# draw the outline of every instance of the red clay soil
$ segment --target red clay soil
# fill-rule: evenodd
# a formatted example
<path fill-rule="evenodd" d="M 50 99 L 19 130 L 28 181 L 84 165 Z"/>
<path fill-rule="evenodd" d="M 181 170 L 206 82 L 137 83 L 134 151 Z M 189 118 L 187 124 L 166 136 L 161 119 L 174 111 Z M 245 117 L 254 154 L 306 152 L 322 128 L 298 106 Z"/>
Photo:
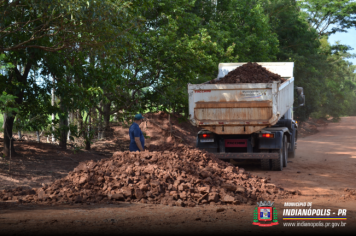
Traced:
<path fill-rule="evenodd" d="M 322 129 L 326 127 L 331 121 L 330 120 L 320 119 L 316 119 L 310 118 L 307 120 L 299 123 L 298 132 L 298 137 L 300 138 L 302 138 L 318 133 L 320 128 L 321 129 Z"/>
<path fill-rule="evenodd" d="M 113 132 L 107 140 L 95 142 L 92 151 L 77 153 L 71 150 L 63 151 L 57 146 L 50 144 L 34 144 L 34 151 L 28 143 L 16 144 L 18 150 L 22 157 L 14 158 L 15 167 L 13 167 L 12 174 L 16 172 L 21 176 L 21 168 L 24 176 L 26 168 L 31 169 L 24 178 L 31 178 L 31 172 L 38 170 L 43 175 L 46 171 L 51 170 L 47 181 L 43 181 L 42 187 L 30 185 L 13 185 L 0 192 L 0 198 L 4 201 L 11 201 L 15 200 L 25 203 L 65 203 L 69 202 L 86 203 L 102 202 L 103 203 L 121 201 L 165 204 L 183 206 L 193 206 L 199 204 L 236 204 L 247 203 L 252 204 L 260 200 L 273 200 L 277 198 L 283 198 L 291 194 L 298 194 L 298 191 L 286 191 L 268 182 L 268 178 L 260 178 L 230 164 L 217 159 L 212 154 L 193 148 L 198 129 L 187 122 L 179 122 L 183 119 L 177 115 L 169 115 L 163 112 L 146 114 L 147 121 L 140 125 L 147 138 L 146 151 L 141 153 L 131 153 L 127 151 L 129 142 L 128 128 L 113 126 Z M 66 169 L 60 166 L 62 161 L 66 162 Z M 24 165 L 32 159 L 32 165 Z M 55 174 L 62 168 L 61 175 Z M 6 165 L 4 165 L 2 173 L 6 171 Z M 42 162 L 47 165 L 37 165 Z"/>
<path fill-rule="evenodd" d="M 60 178 L 52 176 L 52 182 L 48 181 L 42 184 L 42 188 L 34 188 L 29 185 L 15 188 L 8 187 L 0 193 L 0 198 L 4 201 L 11 201 L 15 200 L 22 203 L 44 203 L 48 204 L 59 203 L 93 203 L 100 202 L 104 203 L 122 201 L 149 203 L 157 203 L 181 206 L 194 206 L 198 204 L 236 204 L 247 203 L 252 204 L 259 200 L 270 200 L 283 197 L 297 192 L 287 192 L 270 183 L 266 179 L 251 175 L 244 170 L 222 161 L 210 154 L 192 147 L 195 143 L 196 135 L 199 129 L 193 126 L 178 115 L 169 115 L 163 112 L 146 114 L 147 121 L 140 125 L 146 136 L 146 152 L 134 153 L 127 151 L 129 139 L 128 128 L 113 127 L 113 132 L 106 141 L 96 141 L 93 146 L 93 151 L 85 153 L 95 159 L 82 162 L 64 177 Z M 58 147 L 50 144 L 36 144 L 51 152 L 62 152 Z M 66 156 L 71 165 L 78 159 L 73 157 L 73 151 L 68 150 L 61 154 Z M 111 154 L 112 158 L 95 158 L 92 153 L 100 153 L 107 156 Z M 83 156 L 82 152 L 78 156 Z"/>
<path fill-rule="evenodd" d="M 310 233 L 315 235 L 342 234 L 348 235 L 356 230 L 356 191 L 355 178 L 356 154 L 355 132 L 356 117 L 344 117 L 337 123 L 330 123 L 324 129 L 320 126 L 320 131 L 313 135 L 299 140 L 296 156 L 288 161 L 288 166 L 281 171 L 262 171 L 259 166 L 253 169 L 243 165 L 246 171 L 251 172 L 250 176 L 258 175 L 287 190 L 294 189 L 302 194 L 292 195 L 288 198 L 277 199 L 273 200 L 278 211 L 278 217 L 279 225 L 271 227 L 260 227 L 252 224 L 254 210 L 258 206 L 245 204 L 237 205 L 220 205 L 214 202 L 210 205 L 205 204 L 194 207 L 173 207 L 160 204 L 148 204 L 112 201 L 119 204 L 89 204 L 85 203 L 69 204 L 63 204 L 59 201 L 53 202 L 51 207 L 48 201 L 37 201 L 44 204 L 17 204 L 14 200 L 0 201 L 0 227 L 3 235 L 27 235 L 31 234 L 42 235 L 63 234 L 91 235 L 104 234 L 156 234 L 200 234 L 224 233 L 235 234 L 267 233 L 276 234 L 296 233 L 303 234 Z M 345 227 L 340 226 L 340 221 L 324 221 L 324 223 L 338 224 L 339 226 L 319 227 L 304 226 L 288 227 L 284 224 L 296 221 L 285 221 L 283 213 L 283 209 L 308 209 L 310 208 L 284 206 L 286 202 L 293 203 L 312 203 L 312 209 L 331 209 L 331 214 L 337 214 L 339 209 L 347 209 L 347 220 L 343 221 Z M 51 158 L 77 158 L 74 154 L 69 153 L 65 155 L 58 149 L 48 150 L 43 147 L 39 147 L 32 153 L 33 168 L 43 163 L 49 171 L 61 164 L 59 160 L 52 166 Z M 142 164 L 140 160 L 151 161 L 145 157 L 135 157 L 127 163 L 133 166 L 138 159 L 141 168 L 149 166 Z M 76 160 L 84 161 L 84 154 L 95 158 L 94 154 L 89 152 L 81 152 Z M 31 153 L 33 145 L 26 145 L 26 154 L 23 160 Z M 127 159 L 120 154 L 115 156 L 114 162 Z M 239 175 L 241 165 L 235 171 Z M 149 165 L 159 165 L 158 161 Z M 46 154 L 50 154 L 47 159 L 43 158 Z M 153 176 L 160 178 L 155 172 Z M 307 221 L 315 224 L 320 222 Z M 167 161 L 173 161 L 168 157 Z M 170 171 L 167 167 L 164 171 Z"/>
<path fill-rule="evenodd" d="M 210 84 L 224 84 L 245 83 L 270 83 L 274 81 L 280 81 L 282 84 L 285 80 L 279 75 L 271 72 L 257 63 L 253 63 L 249 62 L 248 63 L 236 68 L 235 70 L 231 71 L 226 75 L 222 78 L 218 80 L 214 80 L 210 81 Z"/>
<path fill-rule="evenodd" d="M 115 152 L 112 158 L 98 161 L 89 161 L 80 163 L 77 167 L 64 178 L 55 181 L 49 185 L 44 184 L 42 188 L 34 189 L 23 188 L 9 189 L 0 192 L 0 197 L 3 201 L 16 200 L 21 203 L 43 202 L 48 204 L 73 202 L 74 203 L 113 203 L 117 201 L 121 201 L 162 204 L 166 205 L 185 206 L 193 207 L 199 204 L 240 204 L 244 203 L 253 204 L 257 201 L 264 200 L 272 200 L 296 193 L 290 193 L 270 183 L 266 179 L 251 175 L 243 170 L 218 159 L 213 155 L 203 151 L 179 144 L 179 145 L 152 146 L 153 149 L 160 151 L 130 152 Z"/>
<path fill-rule="evenodd" d="M 129 143 L 128 126 L 120 126 L 115 124 L 103 140 L 93 140 L 92 149 L 89 151 L 73 148 L 77 145 L 83 144 L 82 140 L 76 140 L 75 143 L 69 142 L 67 151 L 62 149 L 56 144 L 46 143 L 47 137 L 41 137 L 41 143 L 37 143 L 35 133 L 26 132 L 25 141 L 15 141 L 14 145 L 18 155 L 16 157 L 12 156 L 11 161 L 7 158 L 0 157 L 0 190 L 19 187 L 34 188 L 40 187 L 44 184 L 49 184 L 56 180 L 64 177 L 77 166 L 79 162 L 90 160 L 100 160 L 104 158 L 112 157 L 113 153 L 119 151 L 125 151 L 129 150 Z M 196 135 L 199 129 L 193 126 L 178 115 L 171 115 L 172 135 L 169 129 L 168 114 L 161 112 L 153 114 L 145 114 L 149 121 L 141 124 L 141 128 L 146 136 L 146 149 L 150 144 L 159 145 L 169 143 L 178 143 L 194 146 Z M 3 143 L 0 137 L 0 154 L 2 153 Z"/>
<path fill-rule="evenodd" d="M 143 130 L 149 138 L 147 140 L 147 145 L 158 145 L 166 143 L 180 143 L 192 146 L 195 146 L 196 142 L 196 136 L 200 129 L 192 125 L 188 120 L 181 116 L 177 114 L 169 114 L 165 112 L 160 112 L 156 113 L 148 113 L 144 115 L 147 119 L 147 123 L 143 123 Z"/>
<path fill-rule="evenodd" d="M 147 148 L 151 145 L 163 145 L 169 143 L 185 144 L 194 147 L 196 143 L 196 136 L 200 128 L 198 128 L 189 123 L 185 118 L 178 114 L 170 114 L 161 111 L 156 113 L 148 113 L 144 114 L 145 120 L 140 126 L 141 129 L 145 136 L 145 147 Z M 92 150 L 113 154 L 116 151 L 125 151 L 129 149 L 129 127 L 131 123 L 127 124 L 123 124 L 112 126 L 112 131 L 104 141 L 96 141 L 92 146 Z M 116 148 L 120 143 L 120 149 Z"/>
<path fill-rule="evenodd" d="M 26 142 L 15 142 L 14 145 L 17 152 L 17 156 L 12 156 L 11 160 L 8 158 L 0 157 L 0 190 L 20 187 L 24 187 L 30 189 L 40 187 L 44 184 L 49 184 L 56 180 L 64 177 L 77 166 L 80 162 L 90 160 L 98 160 L 109 157 L 110 153 L 107 157 L 105 153 L 101 153 L 93 151 L 86 151 L 80 150 L 76 151 L 70 150 L 63 150 L 58 145 L 46 143 Z M 2 150 L 3 142 L 0 142 L 0 154 Z"/>

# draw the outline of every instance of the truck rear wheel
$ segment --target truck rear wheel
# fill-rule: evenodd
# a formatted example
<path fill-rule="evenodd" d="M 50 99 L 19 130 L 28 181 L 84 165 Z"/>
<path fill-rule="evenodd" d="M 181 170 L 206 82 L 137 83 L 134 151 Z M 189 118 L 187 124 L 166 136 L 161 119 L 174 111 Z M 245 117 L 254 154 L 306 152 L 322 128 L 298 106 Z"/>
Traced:
<path fill-rule="evenodd" d="M 279 154 L 279 158 L 277 159 L 272 159 L 271 162 L 272 166 L 272 170 L 277 171 L 282 171 L 283 169 L 283 161 L 284 157 L 283 152 L 283 147 L 282 149 L 278 149 L 276 152 Z"/>
<path fill-rule="evenodd" d="M 271 160 L 269 159 L 261 159 L 261 169 L 264 170 L 271 170 Z"/>

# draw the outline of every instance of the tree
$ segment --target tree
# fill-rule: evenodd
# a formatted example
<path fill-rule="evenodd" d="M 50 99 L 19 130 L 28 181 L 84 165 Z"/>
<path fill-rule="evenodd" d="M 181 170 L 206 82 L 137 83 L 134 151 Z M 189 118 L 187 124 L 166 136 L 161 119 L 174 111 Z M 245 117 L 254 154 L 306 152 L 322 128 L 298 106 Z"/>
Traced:
<path fill-rule="evenodd" d="M 105 126 L 108 127 L 110 115 L 120 110 L 142 111 L 148 98 L 144 92 L 149 89 L 151 98 L 162 98 L 166 89 L 171 86 L 185 87 L 189 81 L 194 81 L 199 77 L 204 77 L 206 72 L 211 80 L 213 74 L 206 71 L 215 71 L 216 56 L 214 52 L 218 53 L 216 45 L 210 38 L 205 29 L 201 27 L 197 16 L 188 11 L 194 6 L 191 2 L 186 0 L 172 1 L 165 0 L 160 2 L 154 1 L 133 1 L 132 6 L 136 17 L 144 19 L 144 23 L 129 34 L 125 41 L 116 41 L 117 47 L 104 55 L 94 52 L 95 66 L 90 66 L 89 72 L 96 77 L 98 86 L 103 90 L 102 107 L 97 104 L 96 108 L 104 116 Z M 115 110 L 112 110 L 112 104 L 115 104 Z M 165 96 L 166 100 L 171 98 Z"/>
<path fill-rule="evenodd" d="M 347 63 L 343 60 L 351 56 L 348 52 L 351 48 L 344 45 L 329 45 L 327 41 L 327 36 L 321 36 L 319 31 L 310 25 L 306 13 L 301 11 L 297 2 L 292 0 L 264 1 L 264 8 L 266 13 L 269 17 L 271 24 L 278 37 L 280 44 L 279 52 L 277 55 L 277 61 L 291 61 L 295 63 L 294 71 L 295 85 L 303 87 L 306 98 L 306 107 L 297 108 L 294 114 L 295 118 L 301 121 L 308 119 L 310 115 L 318 118 L 330 115 L 336 119 L 346 111 L 348 106 L 344 105 L 347 96 L 345 95 L 350 93 L 343 89 L 346 74 L 342 72 L 346 69 Z"/>
<path fill-rule="evenodd" d="M 135 26 L 135 22 L 128 21 L 124 24 L 120 24 L 124 20 L 129 18 L 125 11 L 129 4 L 125 1 L 85 1 L 81 0 L 77 1 L 38 1 L 34 0 L 16 1 L 0 1 L 0 13 L 2 17 L 0 24 L 0 51 L 6 55 L 6 61 L 12 63 L 15 67 L 8 71 L 5 81 L 1 82 L 1 90 L 18 97 L 15 100 L 17 106 L 23 108 L 31 102 L 23 103 L 27 93 L 35 87 L 31 80 L 27 79 L 30 71 L 39 66 L 45 57 L 49 57 L 50 53 L 70 48 L 74 49 L 86 47 L 95 48 L 107 46 L 113 41 Z M 6 119 L 5 124 L 8 130 L 12 130 L 15 115 Z M 9 154 L 8 138 L 5 134 L 5 155 Z M 124 30 L 122 26 L 126 27 Z"/>
<path fill-rule="evenodd" d="M 333 34 L 337 32 L 344 32 L 348 29 L 356 26 L 356 2 L 351 0 L 302 0 L 304 1 L 299 1 L 300 7 L 305 10 L 306 18 L 312 27 L 317 30 L 320 36 Z"/>
<path fill-rule="evenodd" d="M 186 110 L 188 105 L 187 101 L 186 84 L 203 82 L 215 78 L 218 63 L 234 61 L 272 61 L 277 53 L 278 40 L 276 35 L 272 32 L 262 8 L 258 1 L 218 1 L 217 5 L 212 1 L 187 1 L 181 0 L 176 2 L 168 1 L 154 2 L 153 6 L 142 13 L 147 23 L 138 36 L 141 43 L 138 52 L 135 52 L 137 60 L 131 70 L 133 75 L 141 82 L 146 81 L 146 90 L 141 92 L 152 109 L 152 104 L 156 104 L 156 108 L 160 106 L 167 111 L 179 106 L 181 110 Z"/>
<path fill-rule="evenodd" d="M 125 15 L 125 9 L 129 6 L 129 2 L 124 0 L 88 1 L 83 0 L 75 1 L 71 0 L 67 1 L 54 0 L 48 1 L 27 0 L 19 1 L 0 0 L 0 14 L 2 18 L 0 25 L 0 52 L 29 49 L 27 48 L 36 48 L 52 52 L 67 48 L 86 45 L 92 47 L 105 44 L 114 40 L 124 32 L 115 30 L 115 22 L 118 23 L 121 17 Z M 102 40 L 97 40 L 99 36 Z"/>
<path fill-rule="evenodd" d="M 0 96 L 0 112 L 3 113 L 5 118 L 13 121 L 13 119 L 12 119 L 15 113 L 18 112 L 18 107 L 17 109 L 14 105 L 16 97 L 10 94 L 8 94 L 5 92 L 3 92 Z M 9 146 L 14 143 L 12 141 L 11 143 L 12 137 L 12 129 L 9 129 L 5 124 L 4 129 L 4 148 L 7 144 Z M 9 153 L 12 153 L 10 152 L 14 150 L 9 150 Z M 5 138 L 5 137 L 10 137 L 6 139 Z"/>
<path fill-rule="evenodd" d="M 274 61 L 278 48 L 278 43 L 277 36 L 273 31 L 268 17 L 265 13 L 262 5 L 263 1 L 255 0 L 219 0 L 215 1 L 199 0 L 195 2 L 194 12 L 201 18 L 203 26 L 207 28 L 209 34 L 214 42 L 229 54 L 221 54 L 218 62 L 232 62 L 266 61 Z"/>

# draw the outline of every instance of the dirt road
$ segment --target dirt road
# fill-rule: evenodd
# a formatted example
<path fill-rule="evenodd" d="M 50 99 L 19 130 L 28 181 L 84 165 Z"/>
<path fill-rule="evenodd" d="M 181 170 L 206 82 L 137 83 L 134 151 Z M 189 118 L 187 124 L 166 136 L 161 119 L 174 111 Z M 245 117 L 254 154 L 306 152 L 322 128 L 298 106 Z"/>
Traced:
<path fill-rule="evenodd" d="M 327 128 L 321 129 L 319 133 L 299 140 L 296 157 L 289 160 L 288 166 L 281 172 L 270 172 L 262 171 L 255 165 L 239 165 L 254 174 L 271 178 L 271 182 L 285 189 L 300 191 L 301 195 L 296 195 L 289 199 L 279 199 L 275 201 L 275 206 L 278 212 L 279 225 L 265 228 L 252 225 L 253 217 L 253 211 L 258 205 L 217 206 L 198 206 L 191 208 L 187 208 L 158 205 L 121 203 L 117 205 L 83 205 L 79 204 L 46 206 L 34 205 L 24 205 L 13 203 L 0 203 L 0 227 L 2 235 L 13 234 L 34 234 L 38 235 L 57 234 L 127 234 L 180 234 L 253 233 L 257 232 L 270 233 L 282 233 L 286 232 L 301 233 L 309 232 L 319 235 L 350 233 L 356 231 L 356 195 L 348 195 L 344 188 L 356 189 L 355 173 L 356 165 L 356 117 L 345 117 L 338 123 L 330 123 Z M 284 202 L 312 202 L 312 209 L 331 209 L 331 216 L 336 216 L 339 209 L 347 209 L 347 220 L 342 221 L 305 221 L 309 223 L 321 222 L 324 226 L 319 225 L 306 227 L 298 226 L 287 226 L 286 223 L 297 223 L 301 221 L 290 221 L 284 220 L 283 209 L 304 209 L 304 207 L 290 207 L 284 206 Z"/>
<path fill-rule="evenodd" d="M 297 189 L 301 192 L 303 196 L 342 196 L 345 188 L 356 189 L 355 173 L 356 167 L 356 117 L 345 117 L 338 123 L 330 123 L 327 128 L 323 128 L 316 134 L 298 140 L 298 146 L 295 158 L 289 158 L 288 167 L 281 172 L 267 172 L 259 170 L 257 167 L 244 167 L 255 173 L 260 176 L 269 176 L 272 182 L 287 189 Z"/>

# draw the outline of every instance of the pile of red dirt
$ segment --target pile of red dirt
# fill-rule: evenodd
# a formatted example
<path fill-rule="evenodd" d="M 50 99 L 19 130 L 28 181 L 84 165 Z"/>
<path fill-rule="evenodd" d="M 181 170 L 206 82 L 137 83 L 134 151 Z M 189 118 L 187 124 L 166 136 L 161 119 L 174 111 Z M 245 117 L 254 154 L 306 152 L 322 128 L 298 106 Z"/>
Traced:
<path fill-rule="evenodd" d="M 218 80 L 214 80 L 210 81 L 210 84 L 224 84 L 245 83 L 269 83 L 275 81 L 279 81 L 282 83 L 286 80 L 279 75 L 271 72 L 262 66 L 255 63 L 248 62 L 248 63 L 236 68 L 235 70 L 231 71 L 226 75 L 222 78 Z"/>
<path fill-rule="evenodd" d="M 147 146 L 152 145 L 158 145 L 168 143 L 181 143 L 187 145 L 195 146 L 197 134 L 199 132 L 200 128 L 192 125 L 187 119 L 182 116 L 178 114 L 170 114 L 162 111 L 157 113 L 148 113 L 144 115 L 147 120 L 142 126 L 142 131 L 146 133 L 149 138 L 147 138 Z"/>
<path fill-rule="evenodd" d="M 200 128 L 194 126 L 184 117 L 179 114 L 175 113 L 170 114 L 162 111 L 155 113 L 147 113 L 143 116 L 147 119 L 141 123 L 140 127 L 145 137 L 145 143 L 146 149 L 151 145 L 180 144 L 188 145 L 193 147 L 196 143 L 196 138 Z M 125 124 L 121 123 L 116 126 L 112 126 L 113 133 L 104 140 L 106 141 L 97 141 L 92 145 L 92 149 L 96 151 L 106 152 L 109 151 L 112 153 L 115 151 L 124 151 L 129 150 L 129 144 L 130 140 L 129 133 L 129 127 L 132 121 L 129 121 L 127 125 L 126 121 Z M 120 145 L 120 149 L 116 147 Z"/>
<path fill-rule="evenodd" d="M 57 180 L 49 185 L 45 185 L 41 188 L 25 190 L 20 188 L 12 190 L 5 190 L 0 192 L 0 200 L 17 200 L 24 203 L 42 202 L 51 204 L 56 203 L 103 203 L 121 201 L 149 203 L 183 206 L 194 206 L 198 204 L 237 204 L 246 203 L 253 204 L 257 201 L 264 200 L 273 200 L 277 198 L 282 198 L 290 193 L 269 183 L 266 179 L 251 175 L 244 170 L 222 161 L 206 152 L 180 144 L 176 145 L 151 146 L 151 151 L 139 152 L 116 152 L 111 158 L 94 161 L 81 162 L 77 167 L 64 178 Z"/>
<path fill-rule="evenodd" d="M 298 132 L 298 137 L 302 138 L 305 137 L 318 133 L 320 128 L 325 128 L 328 124 L 330 121 L 323 119 L 316 119 L 310 118 L 307 120 L 299 123 Z"/>

